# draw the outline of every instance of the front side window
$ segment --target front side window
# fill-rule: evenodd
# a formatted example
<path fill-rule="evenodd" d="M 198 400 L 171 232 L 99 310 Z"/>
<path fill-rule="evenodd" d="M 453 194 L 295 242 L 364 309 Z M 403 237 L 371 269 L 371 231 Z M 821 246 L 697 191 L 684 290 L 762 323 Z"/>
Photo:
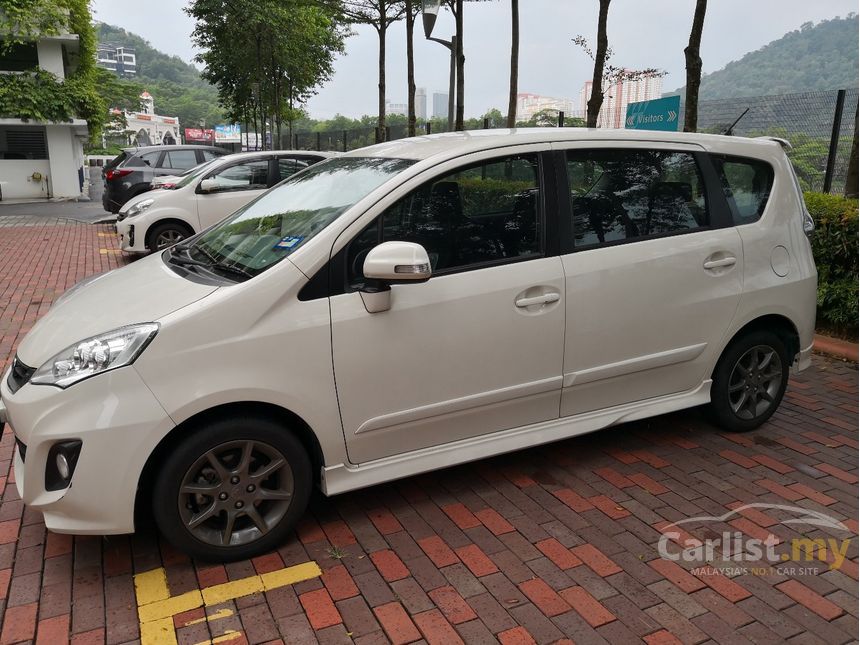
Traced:
<path fill-rule="evenodd" d="M 231 165 L 216 171 L 207 178 L 216 182 L 216 190 L 220 192 L 242 190 L 256 190 L 268 188 L 268 178 L 269 164 L 268 160 L 263 159 L 243 162 Z"/>
<path fill-rule="evenodd" d="M 191 150 L 172 150 L 166 153 L 166 158 L 165 162 L 167 167 L 175 169 L 185 170 L 197 165 L 198 164 L 195 151 Z"/>
<path fill-rule="evenodd" d="M 590 247 L 700 229 L 709 226 L 709 221 L 703 181 L 695 158 L 692 153 L 641 149 L 596 149 L 567 151 L 567 166 L 570 188 L 575 248 Z"/>
<path fill-rule="evenodd" d="M 540 214 L 539 169 L 537 154 L 523 154 L 471 165 L 429 182 L 414 190 L 391 206 L 351 242 L 347 254 L 348 283 L 352 288 L 363 283 L 363 261 L 370 249 L 384 241 L 407 241 L 421 244 L 428 253 L 434 273 L 463 269 L 489 262 L 512 260 L 539 255 L 542 251 L 542 236 Z"/>
<path fill-rule="evenodd" d="M 757 221 L 763 213 L 769 197 L 774 175 L 773 170 L 769 164 L 763 161 L 737 157 L 714 155 L 713 159 L 720 178 L 724 193 L 728 201 L 735 225 L 747 224 Z"/>
<path fill-rule="evenodd" d="M 278 263 L 334 221 L 344 212 L 378 187 L 413 164 L 411 160 L 383 158 L 345 157 L 319 163 L 268 191 L 195 239 L 186 251 L 192 261 L 251 278 Z"/>

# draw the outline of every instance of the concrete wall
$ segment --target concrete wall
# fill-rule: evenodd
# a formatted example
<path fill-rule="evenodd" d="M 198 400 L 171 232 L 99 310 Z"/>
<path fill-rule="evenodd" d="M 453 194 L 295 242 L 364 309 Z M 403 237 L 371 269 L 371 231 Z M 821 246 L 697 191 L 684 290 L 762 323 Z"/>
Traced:
<path fill-rule="evenodd" d="M 54 74 L 61 80 L 65 78 L 62 49 L 62 42 L 53 40 L 40 40 L 37 44 L 37 51 L 39 63 L 39 67 Z"/>
<path fill-rule="evenodd" d="M 50 167 L 51 197 L 58 198 L 72 198 L 79 197 L 82 193 L 80 183 L 79 169 L 83 168 L 83 154 L 81 141 L 74 135 L 71 127 L 67 125 L 47 125 L 46 129 L 48 152 Z"/>
<path fill-rule="evenodd" d="M 2 190 L 2 200 L 48 198 L 47 186 L 47 181 L 50 171 L 50 165 L 48 160 L 8 160 L 0 159 L 0 190 Z M 35 171 L 42 175 L 42 180 L 37 182 L 31 179 Z"/>

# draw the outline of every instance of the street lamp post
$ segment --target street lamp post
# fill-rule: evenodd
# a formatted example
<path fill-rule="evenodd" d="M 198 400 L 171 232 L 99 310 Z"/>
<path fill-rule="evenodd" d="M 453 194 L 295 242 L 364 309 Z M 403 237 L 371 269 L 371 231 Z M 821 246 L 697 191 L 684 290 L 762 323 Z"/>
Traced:
<path fill-rule="evenodd" d="M 424 30 L 426 39 L 436 42 L 446 47 L 450 53 L 449 91 L 448 94 L 448 128 L 450 132 L 454 127 L 454 106 L 456 78 L 456 35 L 452 36 L 450 40 L 445 40 L 431 36 L 441 5 L 442 0 L 422 0 L 422 17 Z"/>

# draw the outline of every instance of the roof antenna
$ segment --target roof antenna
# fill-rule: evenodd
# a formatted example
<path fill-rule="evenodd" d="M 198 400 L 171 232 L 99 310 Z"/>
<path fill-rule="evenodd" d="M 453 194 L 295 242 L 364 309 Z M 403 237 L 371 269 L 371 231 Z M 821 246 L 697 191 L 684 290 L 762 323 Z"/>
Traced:
<path fill-rule="evenodd" d="M 733 136 L 733 129 L 742 118 L 748 113 L 750 109 L 748 106 L 740 115 L 722 134 L 728 136 Z"/>

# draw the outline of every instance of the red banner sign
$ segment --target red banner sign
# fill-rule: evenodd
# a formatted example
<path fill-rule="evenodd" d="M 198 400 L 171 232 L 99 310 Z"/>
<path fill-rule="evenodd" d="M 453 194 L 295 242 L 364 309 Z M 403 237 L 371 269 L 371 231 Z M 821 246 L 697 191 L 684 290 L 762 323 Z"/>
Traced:
<path fill-rule="evenodd" d="M 215 136 L 214 130 L 210 129 L 190 128 L 184 128 L 186 142 L 214 142 Z"/>

